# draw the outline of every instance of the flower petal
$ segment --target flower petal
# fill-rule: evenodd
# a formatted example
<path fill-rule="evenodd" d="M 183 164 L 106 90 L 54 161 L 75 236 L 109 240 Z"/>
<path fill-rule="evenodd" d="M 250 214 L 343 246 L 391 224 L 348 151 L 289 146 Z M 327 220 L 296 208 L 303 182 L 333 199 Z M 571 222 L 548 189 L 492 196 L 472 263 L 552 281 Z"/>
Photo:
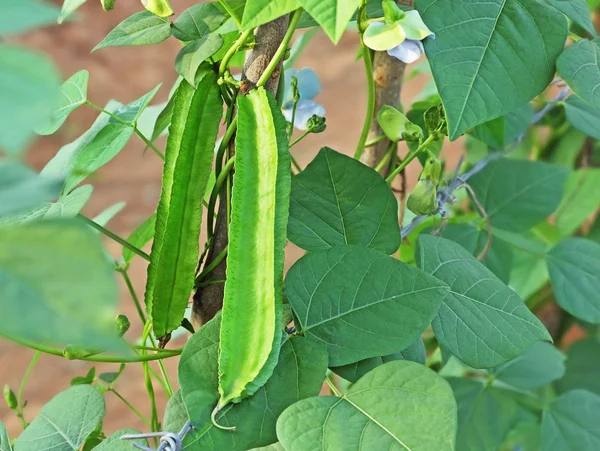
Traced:
<path fill-rule="evenodd" d="M 387 51 L 388 54 L 407 64 L 413 63 L 418 60 L 421 55 L 423 49 L 421 41 L 409 40 L 407 39 L 399 45 Z"/>
<path fill-rule="evenodd" d="M 300 100 L 297 105 L 295 118 L 294 119 L 294 127 L 300 130 L 306 130 L 308 120 L 314 115 L 325 116 L 325 108 L 321 105 L 311 100 Z M 290 123 L 292 119 L 292 108 L 290 107 L 282 110 L 285 118 Z"/>
<path fill-rule="evenodd" d="M 403 28 L 398 22 L 391 24 L 385 24 L 381 22 L 371 22 L 365 31 L 363 37 L 365 45 L 370 48 L 377 51 L 384 51 L 393 48 L 403 42 L 406 37 Z"/>
<path fill-rule="evenodd" d="M 405 17 L 399 21 L 399 22 L 403 29 L 407 39 L 420 41 L 435 34 L 431 31 L 423 21 L 418 11 L 413 10 L 407 12 Z"/>

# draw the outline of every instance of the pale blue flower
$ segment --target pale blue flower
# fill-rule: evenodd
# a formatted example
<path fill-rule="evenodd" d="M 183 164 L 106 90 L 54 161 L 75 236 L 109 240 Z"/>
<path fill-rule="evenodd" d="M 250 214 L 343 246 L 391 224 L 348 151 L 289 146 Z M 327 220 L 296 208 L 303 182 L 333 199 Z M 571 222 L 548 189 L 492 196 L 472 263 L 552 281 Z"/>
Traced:
<path fill-rule="evenodd" d="M 297 104 L 294 120 L 294 127 L 300 130 L 306 130 L 308 120 L 314 115 L 325 116 L 325 108 L 321 105 L 313 100 L 321 91 L 321 85 L 318 77 L 312 69 L 306 68 L 299 70 L 291 68 L 285 71 L 285 88 L 282 109 L 284 116 L 288 122 L 292 122 L 292 111 L 294 102 L 292 86 L 291 88 L 292 77 L 296 77 L 298 84 L 298 90 L 300 95 L 300 99 Z"/>

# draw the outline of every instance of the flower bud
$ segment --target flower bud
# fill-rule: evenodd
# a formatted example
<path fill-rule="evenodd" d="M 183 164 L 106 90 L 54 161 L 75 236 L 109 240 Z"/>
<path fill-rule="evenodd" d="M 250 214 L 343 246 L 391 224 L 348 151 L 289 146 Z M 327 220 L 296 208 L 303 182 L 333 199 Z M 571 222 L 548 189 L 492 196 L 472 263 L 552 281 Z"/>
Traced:
<path fill-rule="evenodd" d="M 4 385 L 4 396 L 7 406 L 12 410 L 14 410 L 18 408 L 18 401 L 16 395 L 8 385 Z"/>
<path fill-rule="evenodd" d="M 431 180 L 427 179 L 419 180 L 419 181 L 407 199 L 407 208 L 418 216 L 432 214 L 436 209 L 436 203 L 437 191 L 436 187 Z"/>
<path fill-rule="evenodd" d="M 109 11 L 113 9 L 116 0 L 101 0 L 101 2 L 102 6 L 105 11 Z"/>
<path fill-rule="evenodd" d="M 168 0 L 141 0 L 142 4 L 147 10 L 160 17 L 168 17 L 174 14 L 174 12 Z"/>
<path fill-rule="evenodd" d="M 116 317 L 116 326 L 118 335 L 121 337 L 125 334 L 130 327 L 131 324 L 127 316 L 121 314 Z"/>
<path fill-rule="evenodd" d="M 314 114 L 307 120 L 307 130 L 311 133 L 319 133 L 323 132 L 326 128 L 326 118 L 321 116 Z"/>

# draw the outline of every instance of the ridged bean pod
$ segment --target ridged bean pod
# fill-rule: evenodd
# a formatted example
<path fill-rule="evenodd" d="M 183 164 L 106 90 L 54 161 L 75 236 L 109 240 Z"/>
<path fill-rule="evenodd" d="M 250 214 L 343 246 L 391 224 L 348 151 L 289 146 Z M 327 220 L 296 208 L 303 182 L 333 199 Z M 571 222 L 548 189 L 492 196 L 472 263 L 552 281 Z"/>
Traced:
<path fill-rule="evenodd" d="M 213 413 L 213 422 L 218 411 L 230 402 L 237 402 L 255 392 L 269 379 L 277 362 L 282 338 L 281 326 L 284 252 L 289 206 L 291 171 L 285 120 L 274 98 L 264 88 L 258 88 L 238 99 L 238 129 L 236 137 L 236 154 L 229 233 L 229 242 L 224 302 L 220 338 L 219 371 L 219 387 L 220 399 Z"/>
<path fill-rule="evenodd" d="M 193 287 L 199 252 L 199 236 L 202 218 L 202 202 L 211 171 L 214 155 L 214 147 L 222 114 L 222 103 L 216 75 L 211 73 L 203 78 L 196 90 L 186 82 L 181 83 L 176 92 L 171 123 L 166 147 L 161 196 L 157 210 L 155 233 L 148 273 L 145 301 L 157 337 L 163 337 L 180 326 Z"/>

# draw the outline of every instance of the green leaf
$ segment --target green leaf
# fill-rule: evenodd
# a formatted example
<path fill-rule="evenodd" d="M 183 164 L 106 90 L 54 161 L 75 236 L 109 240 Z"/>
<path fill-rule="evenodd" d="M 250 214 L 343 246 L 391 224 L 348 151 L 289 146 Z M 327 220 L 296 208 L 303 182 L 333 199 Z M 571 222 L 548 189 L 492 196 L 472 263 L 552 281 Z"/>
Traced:
<path fill-rule="evenodd" d="M 400 352 L 380 357 L 374 357 L 362 360 L 352 364 L 331 368 L 331 370 L 350 382 L 355 383 L 366 374 L 377 367 L 385 363 L 398 360 L 407 360 L 416 362 L 424 365 L 426 360 L 426 351 L 423 340 L 419 337 L 416 341 L 404 350 Z"/>
<path fill-rule="evenodd" d="M 477 126 L 472 130 L 471 134 L 478 139 L 482 141 L 495 150 L 502 150 L 519 137 L 522 133 L 526 132 L 530 125 L 533 117 L 533 108 L 531 104 L 527 103 L 522 107 L 507 114 Z"/>
<path fill-rule="evenodd" d="M 537 240 L 530 233 L 525 236 L 513 234 L 511 238 L 519 238 L 515 241 L 505 240 L 513 249 L 513 262 L 509 285 L 522 299 L 526 300 L 536 293 L 547 284 L 549 277 L 546 262 L 546 246 Z M 507 233 L 499 234 L 500 229 L 496 229 L 494 235 L 503 240 L 507 237 Z"/>
<path fill-rule="evenodd" d="M 218 356 L 220 317 L 217 317 L 198 330 L 190 339 L 184 349 L 179 366 L 179 380 L 186 409 L 196 428 L 185 441 L 187 451 L 220 451 L 224 450 L 243 451 L 255 447 L 265 446 L 276 441 L 275 426 L 277 418 L 285 408 L 300 400 L 319 393 L 325 376 L 327 365 L 327 353 L 318 345 L 303 337 L 290 337 L 282 345 L 278 364 L 271 378 L 252 396 L 236 404 L 231 404 L 222 410 L 218 422 L 224 425 L 236 425 L 236 431 L 225 431 L 215 428 L 210 421 L 210 414 L 218 400 Z M 168 406 L 164 425 L 170 431 L 178 431 L 188 417 L 184 410 L 177 415 L 171 414 L 169 410 L 178 408 L 175 402 Z"/>
<path fill-rule="evenodd" d="M 565 168 L 543 162 L 502 158 L 489 164 L 485 169 L 470 178 L 469 182 L 476 197 L 483 207 L 491 223 L 492 229 L 499 228 L 511 231 L 522 232 L 528 230 L 551 215 L 559 205 L 568 172 Z"/>
<path fill-rule="evenodd" d="M 80 212 L 90 199 L 93 189 L 92 185 L 84 185 L 77 188 L 70 193 L 61 197 L 55 202 L 47 202 L 27 212 L 12 216 L 0 217 L 0 225 L 4 225 L 25 223 L 34 221 L 64 218 L 71 218 L 76 216 Z"/>
<path fill-rule="evenodd" d="M 63 5 L 58 19 L 58 23 L 61 24 L 70 16 L 81 6 L 88 0 L 63 0 Z"/>
<path fill-rule="evenodd" d="M 5 427 L 3 423 L 0 420 L 0 451 L 12 451 L 12 449 L 10 441 Z"/>
<path fill-rule="evenodd" d="M 182 41 L 190 41 L 204 37 L 221 26 L 227 18 L 213 3 L 201 3 L 193 6 L 182 12 L 174 22 L 172 33 L 174 37 Z"/>
<path fill-rule="evenodd" d="M 567 121 L 575 128 L 581 131 L 592 138 L 600 140 L 600 109 L 593 106 L 576 95 L 571 95 L 564 103 Z"/>
<path fill-rule="evenodd" d="M 180 75 L 176 81 L 173 86 L 168 101 L 157 117 L 154 126 L 150 139 L 151 142 L 153 142 L 166 131 L 171 122 L 175 98 L 174 94 L 183 79 Z"/>
<path fill-rule="evenodd" d="M 517 403 L 502 391 L 491 387 L 487 387 L 481 382 L 467 379 L 449 378 L 448 381 L 452 387 L 458 406 L 458 419 L 457 450 L 498 450 L 514 423 L 517 412 Z"/>
<path fill-rule="evenodd" d="M 576 389 L 584 389 L 594 393 L 600 396 L 600 378 L 597 377 L 600 372 L 600 343 L 597 339 L 589 338 L 574 343 L 567 351 L 566 369 L 566 373 L 562 379 L 557 382 L 557 387 L 560 392 L 565 392 Z"/>
<path fill-rule="evenodd" d="M 217 34 L 209 34 L 197 40 L 192 41 L 183 47 L 177 55 L 175 61 L 175 69 L 191 86 L 196 86 L 199 81 L 198 76 L 198 72 L 203 75 L 209 68 L 207 67 L 200 67 L 202 63 L 217 52 L 223 45 L 223 37 Z"/>
<path fill-rule="evenodd" d="M 470 224 L 447 224 L 442 231 L 441 236 L 457 243 L 467 250 L 475 257 L 479 257 L 488 245 L 488 232 Z M 485 253 L 485 257 L 481 262 L 501 280 L 505 283 L 509 281 L 513 257 L 512 251 L 509 245 L 502 240 L 496 239 L 492 235 L 489 247 Z"/>
<path fill-rule="evenodd" d="M 585 321 L 596 324 L 600 322 L 600 244 L 583 238 L 572 237 L 564 240 L 550 250 L 547 257 L 547 264 L 551 282 L 557 300 L 561 307 L 573 315 Z"/>
<path fill-rule="evenodd" d="M 268 0 L 247 0 L 242 20 L 242 29 L 247 30 L 269 22 L 282 16 L 298 8 L 300 4 L 298 0 L 280 0 L 276 1 Z"/>
<path fill-rule="evenodd" d="M 271 445 L 264 447 L 259 448 L 255 448 L 249 451 L 286 451 L 283 447 L 279 442 L 278 442 Z"/>
<path fill-rule="evenodd" d="M 562 395 L 558 398 L 543 412 L 542 423 L 542 451 L 594 451 L 600 448 L 600 431 L 597 426 L 597 420 L 600 414 L 600 396 L 584 390 L 573 390 Z"/>
<path fill-rule="evenodd" d="M 30 31 L 48 25 L 55 24 L 58 17 L 59 10 L 54 6 L 47 3 L 34 0 L 21 0 L 11 3 L 9 8 L 5 4 L 0 19 L 0 36 L 13 35 Z"/>
<path fill-rule="evenodd" d="M 126 105 L 122 105 L 113 112 L 117 116 L 123 121 L 130 123 L 135 123 L 152 100 L 162 85 L 162 83 L 156 86 L 156 87 L 133 102 Z M 108 122 L 111 123 L 121 124 L 123 123 L 115 118 L 111 117 Z"/>
<path fill-rule="evenodd" d="M 22 451 L 36 451 L 44 449 L 51 449 L 57 451 L 78 451 L 89 435 L 93 432 L 104 416 L 105 406 L 103 397 L 96 388 L 89 385 L 79 385 L 70 388 L 56 396 L 42 408 L 41 412 L 25 430 L 15 442 L 15 449 Z"/>
<path fill-rule="evenodd" d="M 92 138 L 90 142 L 75 155 L 73 161 L 73 168 L 65 183 L 65 192 L 70 191 L 80 183 L 104 165 L 112 160 L 127 144 L 133 133 L 133 129 L 131 126 L 119 123 L 114 123 L 105 126 Z"/>
<path fill-rule="evenodd" d="M 548 0 L 552 5 L 593 36 L 598 36 L 591 20 L 590 12 L 590 8 L 585 0 Z"/>
<path fill-rule="evenodd" d="M 570 235 L 584 223 L 588 217 L 596 211 L 600 206 L 600 169 L 594 168 L 584 168 L 570 173 L 565 186 L 565 192 L 562 201 L 555 214 L 555 224 L 564 236 Z"/>
<path fill-rule="evenodd" d="M 28 145 L 32 137 L 34 129 L 47 123 L 58 100 L 59 80 L 57 70 L 51 61 L 37 53 L 14 46 L 0 43 L 0 60 L 2 64 L 0 68 L 0 121 L 2 128 L 0 135 L 0 150 L 10 153 L 20 152 Z"/>
<path fill-rule="evenodd" d="M 449 285 L 451 290 L 444 299 L 437 315 L 433 322 L 433 329 L 440 343 L 466 364 L 475 368 L 489 368 L 511 360 L 536 342 L 542 340 L 551 340 L 550 335 L 543 325 L 528 309 L 516 293 L 505 285 L 466 250 L 457 244 L 445 239 L 428 235 L 420 235 L 418 244 L 417 261 L 420 268 Z"/>
<path fill-rule="evenodd" d="M 214 146 L 222 113 L 222 102 L 215 74 L 211 73 L 203 79 L 197 90 L 186 83 L 181 83 L 177 91 L 172 123 L 167 141 L 161 196 L 157 210 L 157 219 L 146 288 L 145 298 L 147 309 L 152 319 L 154 332 L 158 338 L 166 335 L 179 327 L 193 287 L 199 252 L 199 236 L 202 219 L 202 201 L 211 170 L 214 154 Z"/>
<path fill-rule="evenodd" d="M 54 177 L 35 174 L 31 169 L 16 162 L 10 161 L 0 161 L 0 217 L 7 217 L 34 208 L 38 208 L 42 203 L 58 196 L 63 183 L 61 179 Z"/>
<path fill-rule="evenodd" d="M 140 249 L 150 242 L 154 236 L 156 220 L 156 213 L 154 213 L 136 228 L 127 239 L 128 242 L 139 249 Z M 123 247 L 123 257 L 125 265 L 128 266 L 136 254 L 128 248 Z"/>
<path fill-rule="evenodd" d="M 121 440 L 121 436 L 128 434 L 139 434 L 140 432 L 136 430 L 130 429 L 122 429 L 112 434 L 100 443 L 100 445 L 96 446 L 92 451 L 132 451 L 132 444 L 137 444 L 147 446 L 149 445 L 146 439 L 128 440 L 127 441 Z"/>
<path fill-rule="evenodd" d="M 114 204 L 110 206 L 103 210 L 103 211 L 93 218 L 93 221 L 97 224 L 102 226 L 106 226 L 113 218 L 125 208 L 126 203 L 122 201 Z M 98 233 L 101 232 L 95 229 L 93 229 Z"/>
<path fill-rule="evenodd" d="M 505 114 L 525 104 L 544 91 L 553 78 L 555 71 L 555 60 L 563 49 L 567 35 L 567 22 L 564 16 L 553 8 L 535 0 L 496 0 L 475 5 L 468 1 L 442 2 L 435 0 L 423 0 L 416 4 L 425 22 L 437 37 L 425 40 L 425 48 L 435 81 L 446 110 L 450 139 L 454 140 L 471 128 Z"/>
<path fill-rule="evenodd" d="M 331 396 L 314 397 L 298 402 L 284 411 L 277 422 L 277 435 L 284 448 L 289 451 L 343 450 L 348 449 L 365 451 L 376 450 L 407 450 L 420 449 L 453 450 L 457 423 L 457 408 L 450 386 L 445 380 L 423 365 L 407 361 L 388 362 L 373 370 L 352 386 L 342 398 Z"/>
<path fill-rule="evenodd" d="M 0 236 L 0 293 L 3 320 L 0 325 L 0 333 L 8 337 L 61 345 L 72 344 L 92 349 L 121 348 L 122 344 L 114 331 L 114 320 L 117 301 L 117 290 L 111 266 L 107 261 L 98 237 L 87 227 L 77 221 L 62 220 L 38 222 L 3 227 Z"/>
<path fill-rule="evenodd" d="M 561 378 L 565 372 L 564 355 L 556 348 L 552 345 L 546 342 L 537 342 L 520 355 L 508 362 L 491 370 L 490 373 L 494 375 L 496 379 L 521 390 L 534 390 Z"/>
<path fill-rule="evenodd" d="M 129 17 L 115 27 L 92 51 L 107 47 L 118 46 L 143 45 L 156 44 L 166 40 L 171 34 L 171 28 L 169 20 L 158 16 L 148 11 L 141 11 Z"/>
<path fill-rule="evenodd" d="M 539 451 L 541 448 L 541 425 L 539 421 L 521 421 L 510 431 L 500 449 L 500 451 Z"/>
<path fill-rule="evenodd" d="M 53 113 L 53 117 L 46 126 L 36 129 L 37 133 L 43 135 L 50 135 L 57 131 L 63 124 L 69 115 L 80 106 L 84 104 L 87 99 L 87 89 L 89 77 L 89 72 L 84 69 L 76 73 L 63 83 L 60 89 L 60 101 Z"/>
<path fill-rule="evenodd" d="M 298 319 L 296 328 L 307 336 L 325 344 L 329 353 L 331 366 L 340 366 L 356 362 L 360 360 L 399 352 L 413 343 L 429 325 L 448 289 L 443 283 L 415 268 L 377 251 L 353 246 L 344 246 L 305 255 L 288 272 L 285 283 L 286 296 Z"/>
<path fill-rule="evenodd" d="M 565 49 L 559 58 L 557 64 L 558 73 L 576 94 L 596 108 L 600 108 L 600 92 L 596 89 L 600 84 L 600 37 L 590 41 L 583 39 Z"/>
<path fill-rule="evenodd" d="M 400 233 L 398 221 L 398 206 L 396 198 L 381 176 L 374 170 L 351 158 L 328 148 L 323 148 L 311 163 L 299 174 L 293 178 L 288 231 L 288 239 L 298 246 L 310 252 L 348 244 L 372 248 L 390 254 L 398 250 L 400 243 Z"/>
<path fill-rule="evenodd" d="M 360 0 L 298 0 L 298 2 L 306 11 L 311 16 L 312 16 L 334 43 L 338 42 L 342 36 L 348 24 L 352 18 L 359 5 Z"/>

